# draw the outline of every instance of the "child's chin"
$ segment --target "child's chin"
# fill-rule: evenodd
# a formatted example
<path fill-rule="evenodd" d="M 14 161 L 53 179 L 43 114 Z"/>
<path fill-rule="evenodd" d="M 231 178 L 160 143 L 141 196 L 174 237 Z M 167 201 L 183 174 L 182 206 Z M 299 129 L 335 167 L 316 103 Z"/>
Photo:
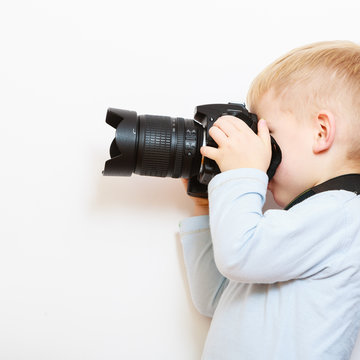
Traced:
<path fill-rule="evenodd" d="M 282 208 L 284 208 L 287 204 L 286 200 L 283 199 L 279 193 L 279 192 L 274 189 L 271 189 L 271 187 L 268 187 L 269 191 L 272 193 L 274 202 L 279 206 Z"/>

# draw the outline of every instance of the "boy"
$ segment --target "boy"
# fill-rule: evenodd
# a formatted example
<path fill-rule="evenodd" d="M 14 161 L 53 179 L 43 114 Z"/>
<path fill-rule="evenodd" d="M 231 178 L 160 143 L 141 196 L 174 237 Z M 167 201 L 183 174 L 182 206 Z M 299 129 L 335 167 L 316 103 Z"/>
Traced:
<path fill-rule="evenodd" d="M 209 132 L 219 148 L 203 147 L 201 151 L 203 155 L 216 161 L 221 171 L 209 184 L 210 217 L 207 200 L 195 199 L 195 216 L 181 221 L 180 228 L 186 268 L 193 301 L 199 311 L 212 319 L 202 358 L 206 360 L 292 360 L 341 360 L 350 358 L 360 326 L 360 196 L 360 112 L 360 46 L 350 42 L 335 41 L 317 43 L 295 49 L 270 65 L 253 81 L 247 100 L 250 111 L 256 113 L 260 119 L 257 136 L 239 119 L 229 116 L 220 117 Z M 282 149 L 282 160 L 273 178 L 268 182 L 266 171 L 270 163 L 271 153 L 269 131 Z M 267 188 L 272 192 L 275 201 L 286 209 L 262 211 Z"/>

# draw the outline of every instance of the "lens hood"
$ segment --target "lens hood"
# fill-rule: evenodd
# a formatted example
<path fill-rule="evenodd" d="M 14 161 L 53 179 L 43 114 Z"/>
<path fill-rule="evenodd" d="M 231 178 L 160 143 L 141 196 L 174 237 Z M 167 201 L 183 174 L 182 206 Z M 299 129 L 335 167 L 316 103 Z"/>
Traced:
<path fill-rule="evenodd" d="M 136 152 L 137 146 L 136 146 L 138 126 L 138 117 L 136 112 L 127 110 L 110 108 L 107 110 L 106 123 L 116 129 L 115 139 L 113 141 L 110 148 L 110 153 L 111 159 L 105 162 L 105 167 L 103 171 L 103 175 L 112 176 L 130 176 L 134 171 L 136 163 Z"/>

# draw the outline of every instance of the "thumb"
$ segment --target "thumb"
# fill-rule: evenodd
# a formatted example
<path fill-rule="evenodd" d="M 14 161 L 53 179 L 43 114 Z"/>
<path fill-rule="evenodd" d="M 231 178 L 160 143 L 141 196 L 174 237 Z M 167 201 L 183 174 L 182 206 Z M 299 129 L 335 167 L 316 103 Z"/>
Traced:
<path fill-rule="evenodd" d="M 264 143 L 266 145 L 270 146 L 271 141 L 270 136 L 269 130 L 266 122 L 264 119 L 260 119 L 258 123 L 258 135 Z"/>

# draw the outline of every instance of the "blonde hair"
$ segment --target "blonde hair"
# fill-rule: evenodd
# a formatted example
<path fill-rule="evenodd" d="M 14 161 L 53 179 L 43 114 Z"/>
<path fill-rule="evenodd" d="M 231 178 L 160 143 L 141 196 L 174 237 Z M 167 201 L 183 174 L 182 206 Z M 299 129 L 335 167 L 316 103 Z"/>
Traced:
<path fill-rule="evenodd" d="M 247 97 L 247 103 L 251 111 L 256 113 L 256 104 L 266 92 L 271 89 L 276 97 L 282 100 L 283 110 L 292 112 L 302 118 L 312 116 L 314 112 L 324 108 L 332 110 L 338 118 L 347 123 L 347 140 L 352 146 L 348 157 L 355 156 L 360 158 L 360 143 L 359 139 L 360 129 L 360 46 L 350 41 L 324 41 L 303 46 L 295 49 L 282 56 L 264 69 L 252 82 Z"/>

